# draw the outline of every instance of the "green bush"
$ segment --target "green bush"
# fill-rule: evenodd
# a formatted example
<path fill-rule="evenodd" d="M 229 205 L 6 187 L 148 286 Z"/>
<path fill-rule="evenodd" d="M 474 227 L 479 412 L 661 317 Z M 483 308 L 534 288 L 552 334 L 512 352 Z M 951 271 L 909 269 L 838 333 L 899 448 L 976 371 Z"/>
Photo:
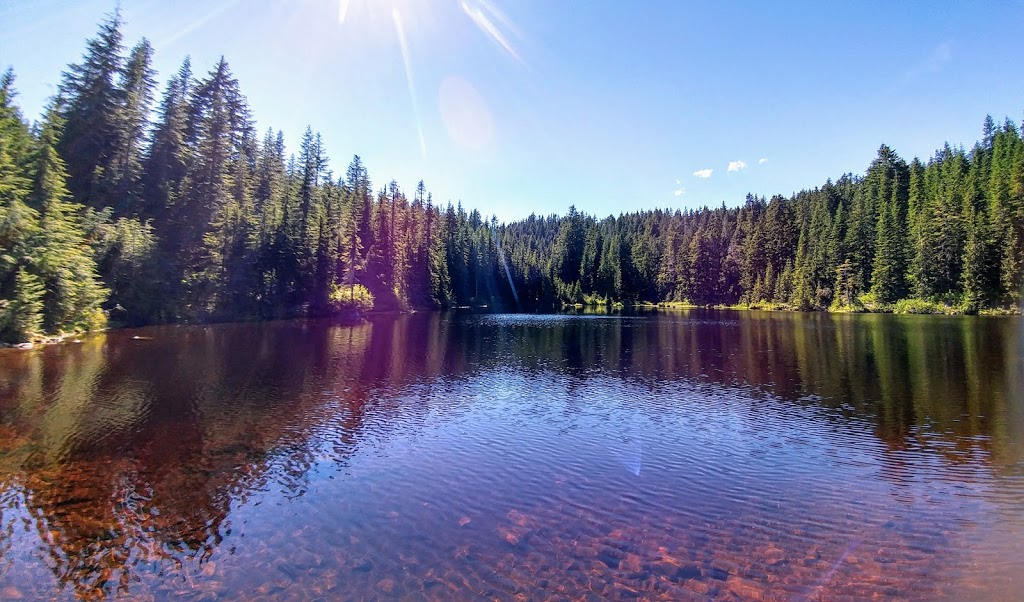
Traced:
<path fill-rule="evenodd" d="M 903 299 L 896 302 L 894 309 L 894 313 L 899 314 L 933 314 L 940 313 L 938 304 L 933 302 L 920 299 Z"/>
<path fill-rule="evenodd" d="M 89 332 L 103 330 L 108 326 L 108 316 L 101 308 L 96 307 L 84 314 L 76 325 L 75 331 Z"/>
<path fill-rule="evenodd" d="M 865 311 L 877 313 L 888 313 L 894 311 L 894 306 L 891 304 L 885 303 L 879 300 L 877 294 L 873 292 L 869 292 L 861 295 L 857 298 L 857 302 Z"/>
<path fill-rule="evenodd" d="M 947 315 L 957 315 L 965 313 L 966 306 L 956 306 L 936 301 L 914 298 L 899 300 L 894 306 L 893 313 L 900 314 L 924 314 Z"/>
<path fill-rule="evenodd" d="M 361 311 L 368 311 L 374 308 L 374 298 L 371 292 L 364 286 L 360 284 L 344 285 L 334 284 L 329 298 L 332 310 L 336 312 Z"/>
<path fill-rule="evenodd" d="M 854 298 L 852 303 L 848 305 L 843 303 L 840 297 L 836 297 L 828 308 L 828 312 L 833 313 L 858 313 L 866 311 L 866 309 L 859 299 Z"/>

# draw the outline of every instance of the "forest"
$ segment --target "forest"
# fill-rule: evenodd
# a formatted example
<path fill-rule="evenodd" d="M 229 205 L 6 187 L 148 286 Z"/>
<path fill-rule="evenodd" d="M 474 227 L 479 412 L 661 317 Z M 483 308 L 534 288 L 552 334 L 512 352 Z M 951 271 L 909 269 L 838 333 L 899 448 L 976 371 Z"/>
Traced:
<path fill-rule="evenodd" d="M 980 139 L 970 150 L 946 144 L 929 159 L 907 161 L 883 144 L 863 175 L 848 174 L 792 196 L 748 197 L 739 206 L 678 210 L 648 210 L 600 218 L 576 210 L 507 223 L 452 203 L 436 203 L 422 181 L 407 193 L 395 181 L 374 185 L 358 154 L 339 175 L 332 171 L 321 137 L 308 127 L 295 154 L 288 154 L 281 131 L 259 133 L 240 87 L 223 58 L 204 75 L 186 59 L 157 97 L 152 46 L 144 39 L 127 49 L 117 13 L 103 23 L 79 60 L 64 71 L 58 90 L 38 120 L 30 124 L 17 106 L 14 72 L 9 68 L 0 80 L 0 341 L 11 343 L 112 326 L 289 318 L 365 310 L 395 310 L 480 306 L 508 310 L 538 310 L 574 305 L 664 304 L 812 310 L 923 313 L 1019 312 L 1024 274 L 1024 138 L 1015 123 L 984 118 Z"/>

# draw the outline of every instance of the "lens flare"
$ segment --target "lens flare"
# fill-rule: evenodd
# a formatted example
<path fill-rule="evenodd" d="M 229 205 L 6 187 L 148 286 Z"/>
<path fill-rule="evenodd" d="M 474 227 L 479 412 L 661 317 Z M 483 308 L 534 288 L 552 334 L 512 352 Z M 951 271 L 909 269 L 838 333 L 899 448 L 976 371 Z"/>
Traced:
<path fill-rule="evenodd" d="M 517 62 L 523 65 L 523 60 L 506 36 L 493 21 L 497 20 L 511 30 L 510 21 L 501 12 L 485 1 L 477 0 L 476 5 L 472 5 L 465 1 L 461 2 L 461 7 L 463 11 L 478 28 L 490 38 L 492 42 Z"/>
<path fill-rule="evenodd" d="M 527 66 L 514 42 L 523 38 L 511 19 L 488 0 L 338 0 L 337 9 L 338 24 L 350 33 L 346 38 L 391 43 L 389 39 L 396 40 L 401 57 L 421 158 L 427 159 L 427 144 L 417 88 L 416 59 L 422 64 L 432 64 L 430 55 L 414 54 L 414 50 L 429 46 L 415 44 L 431 34 L 431 23 L 452 23 L 453 19 L 467 18 L 503 54 L 522 66 Z M 458 77 L 450 75 L 443 78 L 438 90 L 438 106 L 441 118 L 449 136 L 456 145 L 466 150 L 479 151 L 489 148 L 494 137 L 494 124 L 491 111 L 482 94 L 470 83 Z M 433 82 L 426 82 L 428 88 L 433 88 Z"/>
<path fill-rule="evenodd" d="M 438 104 L 445 127 L 452 141 L 464 149 L 478 152 L 488 149 L 494 134 L 494 123 L 486 101 L 479 91 L 470 82 L 455 76 L 449 76 L 443 81 L 439 89 Z"/>
<path fill-rule="evenodd" d="M 421 154 L 422 158 L 426 158 L 426 146 L 418 104 L 416 91 L 408 44 L 402 21 L 401 14 L 398 8 L 393 8 L 392 13 L 396 34 L 398 39 L 403 60 L 408 89 L 412 105 L 414 118 L 417 130 Z"/>

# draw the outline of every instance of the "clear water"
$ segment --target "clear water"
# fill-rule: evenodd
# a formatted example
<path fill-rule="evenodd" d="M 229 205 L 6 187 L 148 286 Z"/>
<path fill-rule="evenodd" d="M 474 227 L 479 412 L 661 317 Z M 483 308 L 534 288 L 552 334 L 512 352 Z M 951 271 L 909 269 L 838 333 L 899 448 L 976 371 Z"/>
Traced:
<path fill-rule="evenodd" d="M 422 314 L 378 318 L 356 326 L 309 322 L 159 328 L 114 332 L 40 350 L 0 352 L 0 599 L 314 600 L 763 599 L 1013 599 L 1024 585 L 1024 324 L 1018 319 L 691 311 L 629 316 Z"/>

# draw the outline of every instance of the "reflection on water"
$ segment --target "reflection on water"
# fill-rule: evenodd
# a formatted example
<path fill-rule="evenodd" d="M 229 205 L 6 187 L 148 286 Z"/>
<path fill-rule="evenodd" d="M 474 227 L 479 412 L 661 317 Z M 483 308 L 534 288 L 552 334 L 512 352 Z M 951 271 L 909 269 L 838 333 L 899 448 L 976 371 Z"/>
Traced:
<path fill-rule="evenodd" d="M 352 326 L 299 322 L 121 331 L 39 351 L 0 353 L 0 598 L 279 599 L 578 599 L 583 596 L 660 599 L 1007 598 L 1024 584 L 1024 358 L 1020 320 L 693 311 L 636 316 L 408 315 Z"/>

